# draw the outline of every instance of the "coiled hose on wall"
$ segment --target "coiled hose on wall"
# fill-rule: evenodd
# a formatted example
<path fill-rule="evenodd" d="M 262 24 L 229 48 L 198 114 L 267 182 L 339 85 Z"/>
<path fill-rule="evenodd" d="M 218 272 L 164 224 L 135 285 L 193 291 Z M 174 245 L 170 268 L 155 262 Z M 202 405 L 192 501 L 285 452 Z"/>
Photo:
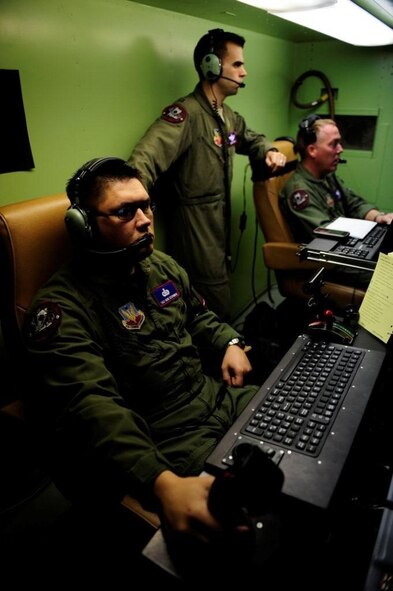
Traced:
<path fill-rule="evenodd" d="M 298 77 L 291 89 L 291 100 L 298 108 L 305 109 L 311 109 L 320 105 L 327 101 L 329 104 L 329 117 L 334 120 L 335 114 L 334 93 L 331 84 L 327 77 L 323 72 L 316 70 L 308 70 Z M 326 90 L 319 98 L 308 103 L 302 103 L 297 100 L 297 93 L 304 80 L 310 77 L 316 77 L 321 80 Z"/>

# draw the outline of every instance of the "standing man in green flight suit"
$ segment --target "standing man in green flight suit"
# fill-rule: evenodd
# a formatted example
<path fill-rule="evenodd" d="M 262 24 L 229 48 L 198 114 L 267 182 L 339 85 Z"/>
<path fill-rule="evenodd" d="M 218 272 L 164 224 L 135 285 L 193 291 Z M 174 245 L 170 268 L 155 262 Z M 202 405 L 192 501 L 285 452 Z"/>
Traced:
<path fill-rule="evenodd" d="M 254 166 L 267 167 L 274 172 L 285 165 L 286 157 L 277 151 L 263 134 L 257 133 L 248 128 L 243 117 L 223 103 L 227 97 L 236 95 L 239 89 L 244 87 L 245 70 L 243 52 L 245 39 L 237 34 L 216 29 L 210 31 L 199 40 L 194 51 L 194 65 L 199 77 L 199 82 L 193 92 L 165 108 L 160 117 L 150 127 L 134 148 L 130 157 L 130 163 L 141 171 L 143 181 L 149 192 L 155 187 L 158 203 L 171 212 L 168 218 L 168 250 L 187 271 L 191 280 L 210 308 L 223 319 L 230 318 L 231 222 L 231 188 L 234 153 L 247 155 Z"/>

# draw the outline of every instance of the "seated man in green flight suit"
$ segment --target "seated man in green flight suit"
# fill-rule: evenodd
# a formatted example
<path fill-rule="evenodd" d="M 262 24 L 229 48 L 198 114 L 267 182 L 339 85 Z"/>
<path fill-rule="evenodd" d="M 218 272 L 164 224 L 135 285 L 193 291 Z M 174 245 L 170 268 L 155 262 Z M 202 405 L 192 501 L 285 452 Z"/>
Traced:
<path fill-rule="evenodd" d="M 370 220 L 382 224 L 390 224 L 393 219 L 393 213 L 384 213 L 346 186 L 344 182 L 336 176 L 336 171 L 343 150 L 341 134 L 334 120 L 314 115 L 310 115 L 301 121 L 298 130 L 295 149 L 300 155 L 300 160 L 293 175 L 289 179 L 283 188 L 280 197 L 280 206 L 290 225 L 296 240 L 303 243 L 308 243 L 314 238 L 313 231 L 316 227 L 325 225 L 341 216 Z M 359 287 L 367 287 L 371 277 L 371 271 L 361 271 L 341 266 L 329 273 L 329 277 L 338 279 L 342 282 Z"/>

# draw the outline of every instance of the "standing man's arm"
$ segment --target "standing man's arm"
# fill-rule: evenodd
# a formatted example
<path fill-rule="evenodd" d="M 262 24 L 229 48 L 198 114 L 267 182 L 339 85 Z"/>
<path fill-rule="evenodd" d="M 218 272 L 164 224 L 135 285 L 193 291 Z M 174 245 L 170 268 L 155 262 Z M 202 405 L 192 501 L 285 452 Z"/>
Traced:
<path fill-rule="evenodd" d="M 248 128 L 244 119 L 240 114 L 235 113 L 236 120 L 235 127 L 238 131 L 239 140 L 236 150 L 237 153 L 249 156 L 250 162 L 254 170 L 260 167 L 267 167 L 274 172 L 285 166 L 287 159 L 285 155 L 277 150 L 272 143 L 264 134 L 258 133 Z"/>
<path fill-rule="evenodd" d="M 161 117 L 155 120 L 135 146 L 128 160 L 130 164 L 141 172 L 144 183 L 147 189 L 151 189 L 158 177 L 169 169 L 172 164 L 185 152 L 190 145 L 192 140 L 191 135 L 191 129 L 189 123 L 189 116 L 185 108 L 181 104 L 175 103 L 163 110 Z"/>

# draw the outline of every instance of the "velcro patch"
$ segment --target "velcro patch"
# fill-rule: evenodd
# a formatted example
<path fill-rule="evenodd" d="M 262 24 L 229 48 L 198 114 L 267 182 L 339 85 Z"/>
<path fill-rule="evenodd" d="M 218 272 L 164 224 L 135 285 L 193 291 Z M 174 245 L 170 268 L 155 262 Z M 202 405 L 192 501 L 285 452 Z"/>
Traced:
<path fill-rule="evenodd" d="M 28 340 L 33 343 L 38 344 L 45 343 L 52 339 L 54 335 L 56 335 L 61 322 L 62 314 L 59 304 L 48 301 L 40 303 L 31 313 L 27 325 L 26 333 Z"/>
<path fill-rule="evenodd" d="M 236 145 L 238 142 L 238 136 L 236 131 L 231 131 L 233 132 L 228 133 L 228 145 L 233 146 L 231 145 Z"/>
<path fill-rule="evenodd" d="M 145 315 L 143 311 L 135 306 L 132 302 L 129 302 L 119 308 L 118 311 L 122 318 L 122 325 L 128 330 L 140 330 L 142 325 L 145 320 Z"/>
<path fill-rule="evenodd" d="M 305 209 L 309 204 L 309 197 L 308 193 L 304 190 L 295 190 L 291 195 L 289 199 L 291 207 L 296 211 Z"/>
<path fill-rule="evenodd" d="M 164 109 L 161 115 L 161 119 L 171 123 L 175 123 L 176 124 L 184 122 L 187 116 L 187 112 L 184 107 L 178 104 L 172 104 Z"/>
<path fill-rule="evenodd" d="M 214 143 L 216 146 L 221 148 L 223 143 L 222 138 L 222 136 L 218 128 L 213 131 L 213 139 Z"/>
<path fill-rule="evenodd" d="M 155 300 L 156 300 L 160 307 L 164 307 L 173 302 L 179 299 L 180 295 L 178 290 L 172 281 L 169 280 L 155 288 L 151 292 Z"/>
<path fill-rule="evenodd" d="M 327 195 L 326 196 L 326 204 L 328 208 L 334 208 L 335 206 L 335 201 L 333 197 L 329 194 Z"/>

